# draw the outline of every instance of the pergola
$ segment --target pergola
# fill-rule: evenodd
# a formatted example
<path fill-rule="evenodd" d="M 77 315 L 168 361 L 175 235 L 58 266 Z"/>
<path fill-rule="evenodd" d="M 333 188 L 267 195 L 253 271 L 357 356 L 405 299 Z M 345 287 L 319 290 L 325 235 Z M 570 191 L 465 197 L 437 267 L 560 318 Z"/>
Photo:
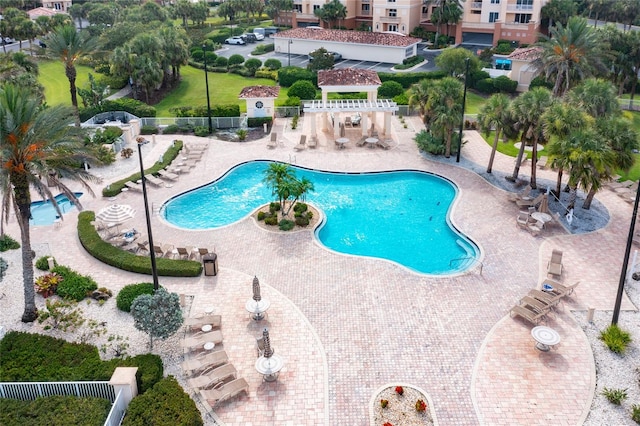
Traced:
<path fill-rule="evenodd" d="M 322 91 L 322 100 L 309 101 L 304 103 L 304 112 L 314 114 L 321 113 L 323 118 L 322 131 L 329 131 L 329 114 L 333 115 L 333 133 L 337 139 L 340 134 L 340 126 L 335 123 L 343 123 L 342 117 L 360 112 L 362 118 L 361 123 L 362 135 L 366 136 L 370 125 L 375 126 L 378 113 L 383 113 L 384 118 L 381 135 L 388 135 L 390 132 L 391 114 L 398 110 L 397 104 L 389 100 L 377 100 L 377 91 L 381 83 L 376 71 L 350 68 L 332 70 L 322 70 L 318 72 L 318 85 Z M 327 100 L 329 92 L 362 92 L 367 92 L 367 100 Z M 311 131 L 312 137 L 317 137 L 315 114 L 311 122 Z"/>

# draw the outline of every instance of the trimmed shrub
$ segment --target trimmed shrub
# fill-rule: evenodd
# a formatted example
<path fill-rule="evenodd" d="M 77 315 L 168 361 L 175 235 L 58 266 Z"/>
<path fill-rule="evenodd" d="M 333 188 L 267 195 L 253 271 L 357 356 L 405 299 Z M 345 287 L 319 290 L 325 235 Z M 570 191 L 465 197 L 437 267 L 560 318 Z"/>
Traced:
<path fill-rule="evenodd" d="M 490 78 L 487 78 L 476 82 L 475 89 L 483 93 L 489 94 L 497 92 L 496 91 L 496 89 L 494 85 L 494 80 Z"/>
<path fill-rule="evenodd" d="M 529 90 L 531 90 L 537 87 L 544 87 L 550 90 L 552 90 L 554 86 L 551 82 L 547 81 L 543 75 L 541 75 L 536 77 L 530 82 L 529 86 Z"/>
<path fill-rule="evenodd" d="M 394 97 L 404 93 L 405 89 L 403 88 L 401 84 L 395 81 L 385 81 L 378 89 L 378 98 L 388 99 L 392 99 Z"/>
<path fill-rule="evenodd" d="M 123 426 L 153 425 L 163 425 L 200 426 L 204 424 L 201 415 L 194 402 L 178 383 L 172 375 L 157 382 L 148 392 L 134 398 L 127 409 L 127 413 L 122 423 Z"/>
<path fill-rule="evenodd" d="M 158 134 L 160 133 L 157 127 L 156 126 L 148 125 L 143 125 L 140 130 L 140 134 L 145 135 Z"/>
<path fill-rule="evenodd" d="M 233 54 L 228 58 L 228 62 L 227 63 L 229 67 L 238 66 L 242 64 L 245 60 L 243 56 L 238 54 Z"/>
<path fill-rule="evenodd" d="M 264 66 L 270 70 L 275 71 L 276 71 L 282 67 L 282 63 L 278 60 L 273 58 L 269 58 L 271 59 L 267 59 L 264 63 Z"/>
<path fill-rule="evenodd" d="M 282 219 L 279 224 L 279 229 L 283 231 L 288 231 L 294 228 L 295 224 L 296 223 L 292 221 L 287 219 Z"/>
<path fill-rule="evenodd" d="M 221 57 L 221 56 L 215 59 L 215 66 L 217 67 L 224 68 L 228 66 L 228 59 L 225 57 Z"/>
<path fill-rule="evenodd" d="M 394 96 L 392 100 L 398 105 L 408 105 L 409 103 L 409 99 L 406 93 L 402 93 L 402 94 L 395 96 Z"/>
<path fill-rule="evenodd" d="M 6 234 L 2 234 L 1 236 L 0 234 L 0 252 L 17 249 L 20 248 L 20 244 L 10 236 Z"/>
<path fill-rule="evenodd" d="M 272 123 L 273 119 L 272 117 L 253 117 L 247 119 L 247 126 L 250 127 L 262 127 L 264 123 L 267 123 L 270 127 Z"/>
<path fill-rule="evenodd" d="M 265 68 L 261 68 L 256 71 L 255 76 L 257 78 L 265 78 L 270 79 L 276 81 L 278 80 L 278 74 L 276 70 L 269 70 Z"/>
<path fill-rule="evenodd" d="M 260 221 L 264 220 L 267 214 L 267 213 L 263 211 L 259 211 L 257 215 L 257 220 Z"/>
<path fill-rule="evenodd" d="M 179 132 L 179 128 L 178 125 L 174 124 L 170 124 L 172 125 L 168 125 L 162 132 L 162 134 L 175 134 Z"/>
<path fill-rule="evenodd" d="M 78 223 L 77 227 L 79 240 L 88 253 L 97 259 L 105 263 L 123 270 L 151 275 L 151 265 L 150 258 L 145 256 L 139 256 L 113 246 L 102 239 L 90 222 L 95 219 L 95 214 L 91 211 L 83 211 L 78 216 Z M 202 267 L 202 263 L 189 260 L 179 260 L 164 258 L 159 258 L 156 262 L 158 276 L 165 276 L 192 277 L 201 275 Z"/>
<path fill-rule="evenodd" d="M 314 87 L 317 85 L 317 75 L 311 71 L 298 67 L 293 66 L 289 66 L 278 69 L 278 81 L 281 87 L 289 87 L 293 85 L 296 81 L 304 80 L 311 81 Z"/>
<path fill-rule="evenodd" d="M 40 270 L 44 271 L 48 271 L 49 269 L 48 258 L 52 256 L 43 256 L 39 258 L 38 258 L 36 262 L 35 263 L 35 267 Z M 58 265 L 55 259 L 56 258 L 53 258 L 54 266 Z"/>
<path fill-rule="evenodd" d="M 154 293 L 154 283 L 138 283 L 124 286 L 119 292 L 116 298 L 116 304 L 118 308 L 122 311 L 126 312 L 130 312 L 131 305 L 134 300 L 139 296 L 143 294 L 148 294 L 150 295 Z"/>
<path fill-rule="evenodd" d="M 277 202 L 271 202 L 269 205 L 269 209 L 271 213 L 276 212 L 280 210 L 281 209 L 281 205 Z"/>
<path fill-rule="evenodd" d="M 314 99 L 316 95 L 316 88 L 314 84 L 310 81 L 306 80 L 301 80 L 292 84 L 289 89 L 287 93 L 288 97 L 296 97 L 300 99 Z"/>
<path fill-rule="evenodd" d="M 278 224 L 277 216 L 274 215 L 272 216 L 265 217 L 264 222 L 267 225 L 274 226 Z"/>
<path fill-rule="evenodd" d="M 305 215 L 302 215 L 295 217 L 295 224 L 299 226 L 308 226 L 309 224 L 309 218 Z"/>
<path fill-rule="evenodd" d="M 212 116 L 217 117 L 240 117 L 240 106 L 237 104 L 223 104 L 221 105 L 216 105 L 212 106 L 211 111 Z"/>
<path fill-rule="evenodd" d="M 505 93 L 515 93 L 518 85 L 517 81 L 513 80 L 506 76 L 499 76 L 493 80 L 493 85 L 496 90 Z"/>
<path fill-rule="evenodd" d="M 262 61 L 259 61 L 261 60 L 254 58 L 250 58 L 252 59 L 248 59 L 245 63 L 245 67 L 250 71 L 251 75 L 255 75 L 256 71 L 262 66 Z"/>
<path fill-rule="evenodd" d="M 413 73 L 409 72 L 405 73 L 389 73 L 385 72 L 377 73 L 382 83 L 386 81 L 395 81 L 401 84 L 403 88 L 408 89 L 412 84 L 417 83 L 421 80 L 425 79 L 434 80 L 438 80 L 443 78 L 447 76 L 446 72 L 442 71 L 433 71 L 429 72 L 417 72 Z"/>
<path fill-rule="evenodd" d="M 111 408 L 111 404 L 108 399 L 87 397 L 83 398 L 72 396 L 59 396 L 55 395 L 28 401 L 4 398 L 0 399 L 0 424 L 7 426 L 32 425 L 71 425 L 102 426 Z"/>
<path fill-rule="evenodd" d="M 205 137 L 210 135 L 210 134 L 208 126 L 198 126 L 194 128 L 194 132 L 195 136 L 201 137 Z"/>
<path fill-rule="evenodd" d="M 293 207 L 294 212 L 298 213 L 302 213 L 308 210 L 308 206 L 306 203 L 298 202 Z"/>
<path fill-rule="evenodd" d="M 65 266 L 60 265 L 53 268 L 51 272 L 56 273 L 62 277 L 62 281 L 58 284 L 56 292 L 60 297 L 77 301 L 82 301 L 85 297 L 89 296 L 89 293 L 98 288 L 97 283 L 89 276 L 81 274 Z"/>
<path fill-rule="evenodd" d="M 476 88 L 476 86 L 477 82 L 486 79 L 491 78 L 490 74 L 488 72 L 480 70 L 474 70 L 470 72 L 470 73 L 468 81 L 468 85 L 471 87 Z"/>
<path fill-rule="evenodd" d="M 83 108 L 79 110 L 79 113 L 81 121 L 85 121 L 99 113 L 111 111 L 124 111 L 129 113 L 138 117 L 156 117 L 156 109 L 153 107 L 148 105 L 141 101 L 130 98 L 118 98 L 120 99 L 108 100 L 104 100 L 100 106 L 100 107 Z"/>

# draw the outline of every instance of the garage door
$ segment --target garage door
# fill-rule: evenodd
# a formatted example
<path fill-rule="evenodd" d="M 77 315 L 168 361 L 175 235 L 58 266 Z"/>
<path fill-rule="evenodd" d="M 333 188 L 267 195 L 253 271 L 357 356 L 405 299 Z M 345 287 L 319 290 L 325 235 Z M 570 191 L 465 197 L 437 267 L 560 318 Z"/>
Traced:
<path fill-rule="evenodd" d="M 493 46 L 493 34 L 482 33 L 464 32 L 463 35 L 463 44 L 468 44 L 480 46 Z"/>

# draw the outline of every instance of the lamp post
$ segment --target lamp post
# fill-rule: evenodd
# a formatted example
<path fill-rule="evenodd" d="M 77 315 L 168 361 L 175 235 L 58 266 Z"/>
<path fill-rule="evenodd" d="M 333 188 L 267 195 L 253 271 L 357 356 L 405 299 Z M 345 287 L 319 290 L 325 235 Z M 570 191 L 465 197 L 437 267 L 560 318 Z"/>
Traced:
<path fill-rule="evenodd" d="M 159 287 L 155 255 L 149 211 L 148 206 L 148 200 L 146 188 L 146 180 L 144 170 L 141 148 L 141 146 L 149 142 L 143 138 L 139 137 L 137 141 L 138 145 L 139 161 L 142 184 L 142 188 L 144 203 L 144 207 L 146 219 L 146 223 L 149 242 L 149 248 L 153 281 L 154 291 L 157 291 Z"/>
<path fill-rule="evenodd" d="M 621 307 L 622 297 L 625 283 L 627 275 L 627 271 L 631 248 L 633 238 L 635 229 L 635 225 L 638 212 L 638 208 L 640 199 L 640 180 L 639 182 L 639 186 L 636 194 L 629 232 L 625 252 L 622 269 L 620 277 L 618 289 L 615 302 L 612 320 L 612 325 L 617 324 Z"/>
<path fill-rule="evenodd" d="M 467 85 L 469 69 L 470 58 L 465 58 L 465 69 L 464 88 L 462 106 L 461 119 L 459 131 L 459 135 L 458 148 L 456 158 L 456 162 L 460 162 L 461 149 L 462 143 L 463 128 L 464 122 L 464 115 L 466 103 Z"/>
<path fill-rule="evenodd" d="M 207 63 L 206 54 L 206 44 L 203 44 L 202 46 L 204 54 L 204 62 L 205 80 L 206 88 L 207 108 L 208 126 L 209 130 L 209 134 L 213 134 L 212 117 L 211 119 L 210 99 L 209 91 L 208 76 Z"/>
<path fill-rule="evenodd" d="M 290 38 L 288 41 L 288 66 L 290 66 L 290 47 L 292 43 L 292 41 Z"/>

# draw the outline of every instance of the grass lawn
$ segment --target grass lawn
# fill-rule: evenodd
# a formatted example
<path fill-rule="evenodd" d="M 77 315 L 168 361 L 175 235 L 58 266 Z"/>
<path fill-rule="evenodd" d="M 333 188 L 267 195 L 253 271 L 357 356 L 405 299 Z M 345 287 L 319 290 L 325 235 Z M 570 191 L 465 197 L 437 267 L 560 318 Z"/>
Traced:
<path fill-rule="evenodd" d="M 182 79 L 178 87 L 169 94 L 159 103 L 155 105 L 158 117 L 171 117 L 176 116 L 169 112 L 170 108 L 177 106 L 201 106 L 206 105 L 206 89 L 204 71 L 188 66 L 182 66 L 181 71 Z M 262 79 L 246 78 L 236 74 L 208 72 L 211 105 L 232 104 L 239 104 L 242 112 L 246 112 L 246 103 L 238 98 L 239 93 L 245 86 L 258 85 L 275 86 L 276 82 L 269 79 Z M 286 97 L 286 90 L 282 90 L 279 97 Z"/>
<path fill-rule="evenodd" d="M 61 105 L 66 105 L 71 106 L 71 98 L 69 88 L 69 82 L 65 74 L 64 67 L 61 61 L 54 61 L 39 61 L 39 74 L 38 81 L 44 86 L 46 101 L 49 106 Z M 96 74 L 91 67 L 76 65 L 77 75 L 76 86 L 83 89 L 88 82 L 88 73 Z M 78 97 L 79 106 L 81 106 L 81 98 Z"/>
<path fill-rule="evenodd" d="M 470 91 L 467 91 L 467 95 L 465 107 L 465 114 L 479 114 L 480 110 L 485 103 L 487 99 L 480 95 Z"/>
<path fill-rule="evenodd" d="M 520 150 L 513 145 L 519 140 L 510 140 L 506 143 L 502 141 L 502 137 L 501 137 L 497 147 L 497 151 L 501 153 L 515 158 Z M 491 131 L 488 137 L 481 131 L 480 133 L 490 147 L 491 145 L 492 147 L 495 136 L 495 132 Z M 547 155 L 544 149 L 538 151 L 538 158 L 543 155 Z M 532 154 L 531 151 L 525 151 L 526 156 L 527 154 L 527 158 L 531 158 Z"/>

